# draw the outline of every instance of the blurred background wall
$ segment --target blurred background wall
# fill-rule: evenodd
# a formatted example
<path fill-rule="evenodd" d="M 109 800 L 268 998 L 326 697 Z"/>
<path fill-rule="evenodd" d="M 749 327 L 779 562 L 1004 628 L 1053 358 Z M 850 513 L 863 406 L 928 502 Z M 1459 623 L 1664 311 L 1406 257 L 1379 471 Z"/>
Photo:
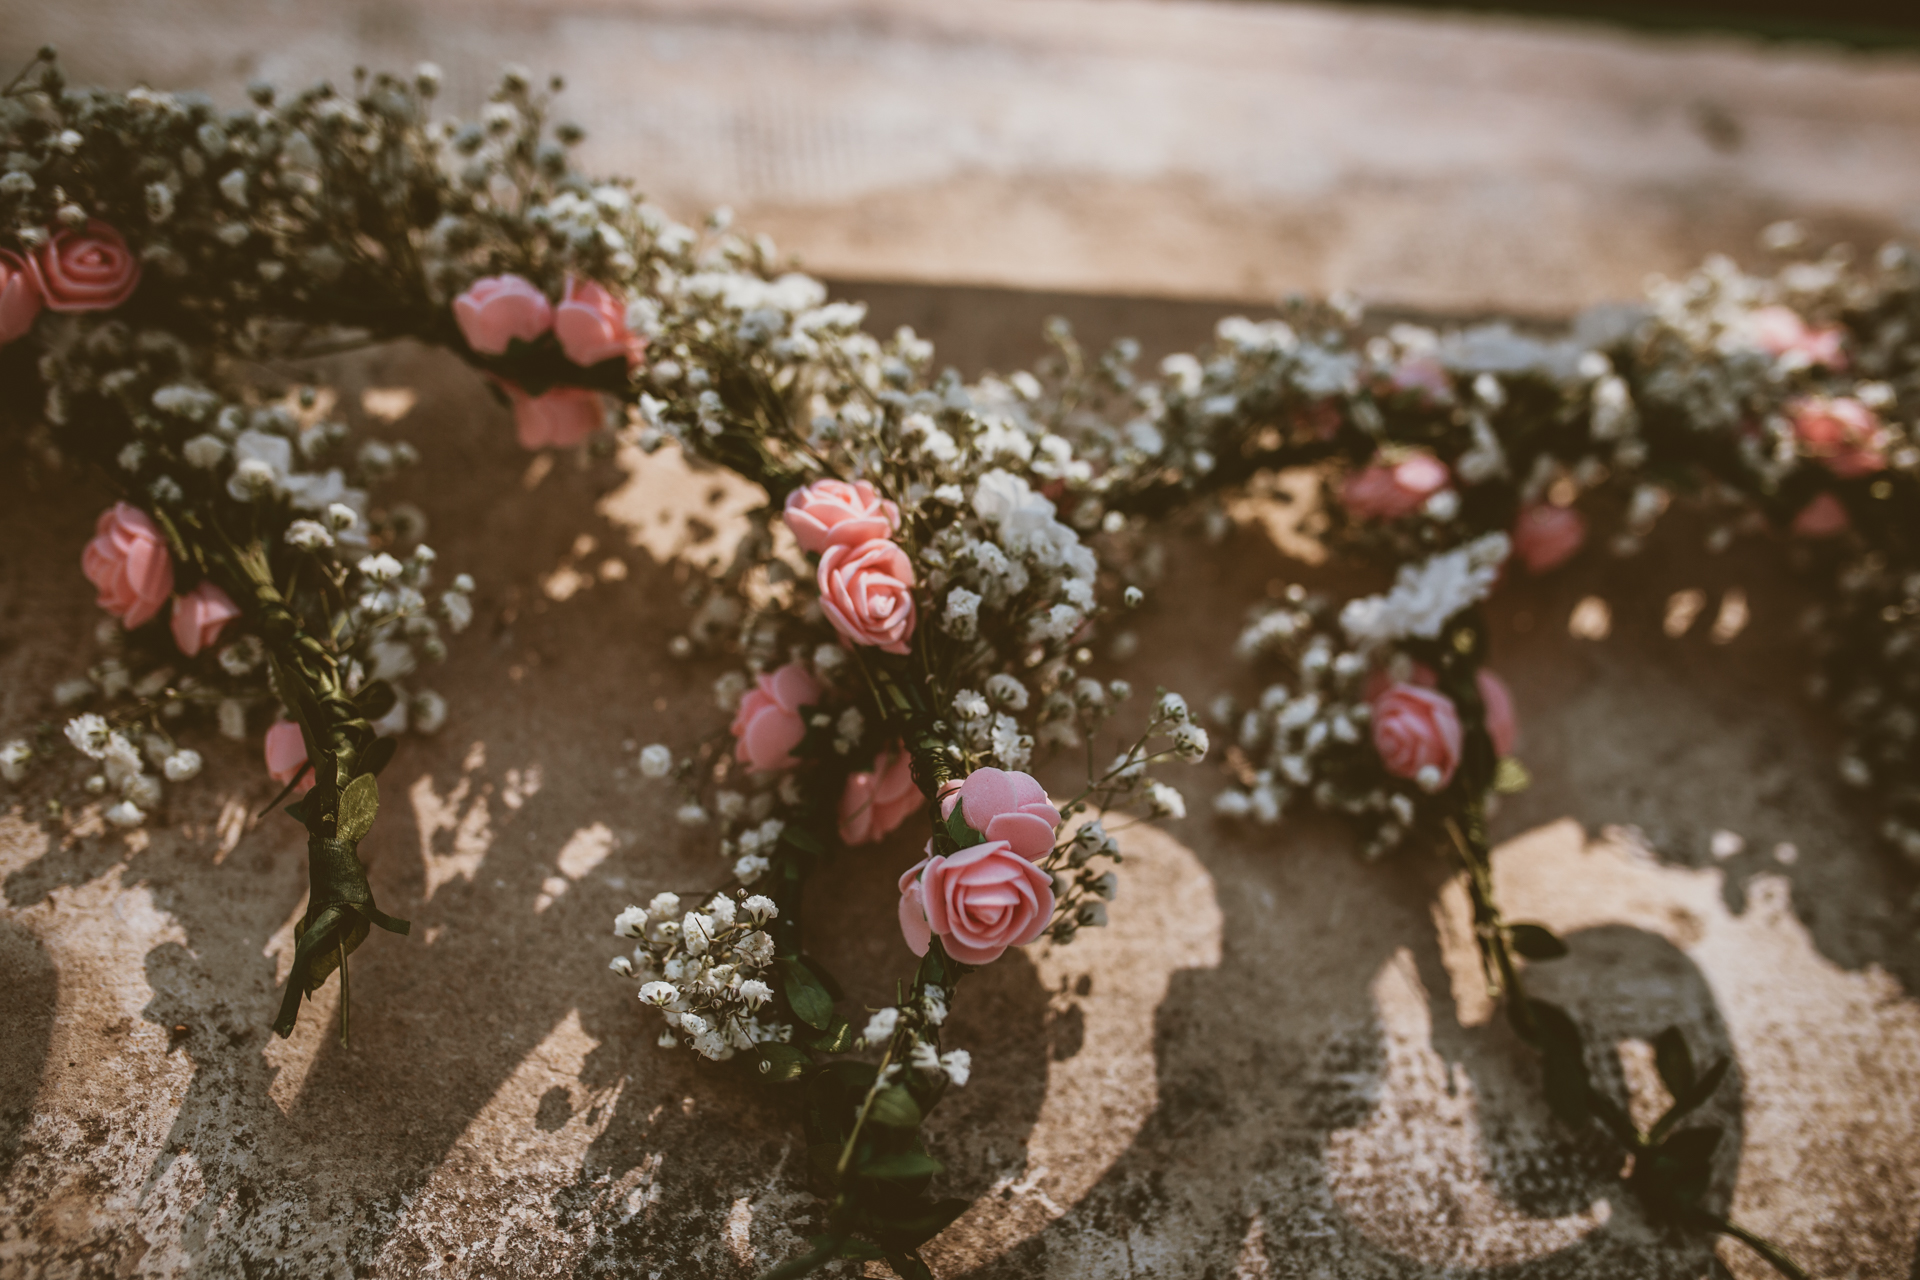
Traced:
<path fill-rule="evenodd" d="M 1508 14 L 1181 0 L 84 0 L 0 2 L 0 57 L 22 63 L 41 42 L 57 43 L 78 79 L 116 86 L 200 87 L 237 103 L 248 79 L 348 81 L 354 65 L 401 70 L 429 58 L 447 71 L 449 107 L 470 111 L 505 62 L 567 76 L 561 110 L 589 126 L 588 163 L 632 176 L 683 216 L 722 202 L 827 276 L 1264 302 L 1288 290 L 1352 289 L 1371 300 L 1439 310 L 1553 313 L 1638 292 L 1645 272 L 1683 270 L 1714 249 L 1749 257 L 1760 228 L 1786 215 L 1865 248 L 1920 218 L 1920 166 L 1911 161 L 1920 111 L 1920 53 L 1893 43 L 1767 42 L 1731 29 L 1672 32 Z M 1708 19 L 1758 29 L 1823 10 L 1796 0 L 1717 4 Z M 1840 7 L 1830 30 L 1857 37 L 1859 12 Z M 1641 20 L 1683 11 L 1646 3 L 1625 10 Z"/>

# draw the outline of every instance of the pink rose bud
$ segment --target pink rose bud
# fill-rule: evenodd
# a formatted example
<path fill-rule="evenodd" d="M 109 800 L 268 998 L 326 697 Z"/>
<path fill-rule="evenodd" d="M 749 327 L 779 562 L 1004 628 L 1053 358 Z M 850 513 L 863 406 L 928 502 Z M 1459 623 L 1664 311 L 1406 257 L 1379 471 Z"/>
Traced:
<path fill-rule="evenodd" d="M 1043 787 L 1029 774 L 982 766 L 956 786 L 951 785 L 941 793 L 942 817 L 949 816 L 958 802 L 966 825 L 990 840 L 1002 840 L 1022 856 L 1037 862 L 1051 854 L 1062 816 L 1050 802 Z"/>
<path fill-rule="evenodd" d="M 0 345 L 11 343 L 29 332 L 44 304 L 33 268 L 13 252 L 0 250 Z"/>
<path fill-rule="evenodd" d="M 870 483 L 864 480 L 851 483 L 828 478 L 792 491 L 786 498 L 783 520 L 805 550 L 820 553 L 832 545 L 853 546 L 876 539 L 886 539 L 900 528 L 900 515 L 896 503 L 878 496 Z"/>
<path fill-rule="evenodd" d="M 177 646 L 184 655 L 192 657 L 216 642 L 221 632 L 228 623 L 239 616 L 240 610 L 222 589 L 210 581 L 204 581 L 190 592 L 176 598 L 173 605 L 171 627 Z"/>
<path fill-rule="evenodd" d="M 913 780 L 910 757 L 896 742 L 882 752 L 872 771 L 854 773 L 847 779 L 839 809 L 839 834 L 843 843 L 852 846 L 878 841 L 896 829 L 922 805 L 924 799 Z"/>
<path fill-rule="evenodd" d="M 1434 690 L 1402 682 L 1390 686 L 1372 701 L 1372 739 L 1387 771 L 1396 776 L 1416 780 L 1429 790 L 1437 791 L 1451 780 L 1460 760 L 1464 733 L 1452 700 Z M 1428 768 L 1436 772 L 1423 780 L 1420 774 Z"/>
<path fill-rule="evenodd" d="M 304 795 L 314 784 L 314 773 L 307 768 L 308 758 L 303 736 L 298 723 L 280 718 L 267 731 L 264 744 L 265 764 L 272 779 L 283 787 L 298 776 L 301 780 L 294 790 L 294 795 Z"/>
<path fill-rule="evenodd" d="M 562 303 L 554 310 L 552 326 L 556 337 L 568 358 L 576 364 L 589 367 L 617 357 L 625 360 L 630 367 L 640 364 L 646 345 L 646 338 L 631 334 L 626 326 L 624 301 L 594 281 L 577 279 L 569 274 Z"/>
<path fill-rule="evenodd" d="M 523 449 L 566 448 L 580 444 L 605 425 L 605 414 L 601 396 L 597 392 L 575 387 L 557 387 L 539 396 L 531 396 L 513 384 L 504 384 L 513 409 L 518 440 Z"/>
<path fill-rule="evenodd" d="M 1482 668 L 1476 672 L 1476 682 L 1484 707 L 1484 722 L 1497 756 L 1504 757 L 1511 755 L 1518 738 L 1518 724 L 1511 693 L 1503 681 L 1489 670 Z"/>
<path fill-rule="evenodd" d="M 1850 526 L 1850 516 L 1845 506 L 1830 492 L 1823 491 L 1804 507 L 1795 518 L 1791 530 L 1799 536 L 1811 538 L 1833 537 L 1845 532 Z"/>
<path fill-rule="evenodd" d="M 469 346 L 478 353 L 490 355 L 505 354 L 511 341 L 534 342 L 553 325 L 553 312 L 549 300 L 534 284 L 515 274 L 478 278 L 468 290 L 453 300 L 454 316 Z"/>
<path fill-rule="evenodd" d="M 122 501 L 101 514 L 96 524 L 96 534 L 83 551 L 83 572 L 97 589 L 99 606 L 118 617 L 124 626 L 134 629 L 155 616 L 172 592 L 174 579 L 170 556 L 160 530 L 144 512 Z"/>
<path fill-rule="evenodd" d="M 1852 397 L 1802 397 L 1786 406 L 1797 438 L 1806 454 L 1823 460 L 1832 473 L 1841 478 L 1856 478 L 1885 469 L 1887 433 L 1872 410 Z"/>
<path fill-rule="evenodd" d="M 791 753 L 805 736 L 806 726 L 801 710 L 818 702 L 821 693 L 812 675 L 799 663 L 789 663 L 770 673 L 756 676 L 756 687 L 745 692 L 730 728 L 736 740 L 735 758 L 759 773 L 791 768 L 799 762 Z"/>
<path fill-rule="evenodd" d="M 92 220 L 84 230 L 65 230 L 55 234 L 31 261 L 39 291 L 47 308 L 56 312 L 81 312 L 109 310 L 122 305 L 134 292 L 141 276 L 139 264 L 118 232 L 103 221 Z"/>
<path fill-rule="evenodd" d="M 1777 358 L 1788 355 L 1799 356 L 1810 366 L 1821 366 L 1836 370 L 1846 369 L 1848 361 L 1843 348 L 1844 332 L 1838 325 L 1811 329 L 1797 312 L 1786 306 L 1775 305 L 1757 309 L 1750 317 L 1751 334 L 1756 347 Z"/>
<path fill-rule="evenodd" d="M 1446 465 L 1429 454 L 1416 453 L 1395 464 L 1387 465 L 1377 462 L 1348 477 L 1341 489 L 1341 501 L 1351 515 L 1358 519 L 1397 519 L 1409 515 L 1450 483 L 1450 473 Z"/>
<path fill-rule="evenodd" d="M 916 617 L 912 588 L 915 580 L 912 566 L 904 552 L 889 540 L 872 540 L 855 547 L 835 543 L 825 549 L 816 574 L 823 609 L 838 633 L 852 644 L 877 647 L 886 653 L 908 654 L 908 640 L 914 632 Z"/>
<path fill-rule="evenodd" d="M 1049 925 L 1055 904 L 1050 875 L 1001 840 L 990 840 L 946 856 L 931 856 L 901 876 L 899 915 L 904 939 L 915 954 L 926 955 L 932 935 L 939 935 L 948 954 L 962 963 L 976 965 L 994 961 L 1010 946 L 1023 946 L 1037 939 Z"/>
<path fill-rule="evenodd" d="M 1586 524 L 1579 512 L 1569 507 L 1561 507 L 1548 503 L 1534 503 L 1523 508 L 1513 530 L 1514 548 L 1531 573 L 1545 573 L 1570 559 L 1583 545 L 1586 535 Z"/>

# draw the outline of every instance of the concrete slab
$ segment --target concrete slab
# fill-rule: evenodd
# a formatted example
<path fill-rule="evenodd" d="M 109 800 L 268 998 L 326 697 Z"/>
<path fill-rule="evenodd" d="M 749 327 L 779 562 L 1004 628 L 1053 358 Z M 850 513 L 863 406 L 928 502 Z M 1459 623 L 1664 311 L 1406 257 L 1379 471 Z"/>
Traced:
<path fill-rule="evenodd" d="M 211 780 L 180 790 L 150 833 L 111 834 L 91 810 L 50 818 L 46 799 L 77 791 L 77 757 L 6 793 L 0 823 L 0 1276 L 745 1277 L 791 1251 L 813 1212 L 795 1128 L 749 1085 L 656 1045 L 626 985 L 606 974 L 612 912 L 662 886 L 695 887 L 723 871 L 632 767 L 634 744 L 713 732 L 709 666 L 667 660 L 664 643 L 684 623 L 671 556 L 702 554 L 696 513 L 720 528 L 740 489 L 657 458 L 532 467 L 478 381 L 453 359 L 397 350 L 336 366 L 348 403 L 369 387 L 418 388 L 406 428 L 428 459 L 406 490 L 428 513 L 442 564 L 476 572 L 480 618 L 435 680 L 455 709 L 442 735 L 403 746 L 369 855 L 381 904 L 415 921 L 412 940 L 376 939 L 355 959 L 353 1047 L 332 1038 L 333 987 L 284 1043 L 267 1032 L 305 885 L 295 824 L 248 819 L 271 795 L 249 752 L 208 735 Z M 1422 859 L 1367 865 L 1332 823 L 1237 832 L 1204 817 L 1217 774 L 1192 773 L 1194 818 L 1133 837 L 1113 929 L 1008 958 L 969 983 L 950 1029 L 979 1066 L 934 1124 L 952 1190 L 979 1201 L 931 1250 L 942 1277 L 1699 1277 L 1711 1264 L 1705 1246 L 1659 1233 L 1542 1110 L 1529 1066 L 1472 981 L 1460 890 Z M 1499 818 L 1498 880 L 1511 908 L 1570 935 L 1575 956 L 1538 979 L 1593 1027 L 1618 1088 L 1652 1104 L 1646 1041 L 1669 1023 L 1738 1065 L 1714 1113 L 1730 1130 L 1714 1193 L 1824 1276 L 1908 1277 L 1920 1234 L 1920 955 L 1912 871 L 1890 863 L 1830 776 L 1832 731 L 1796 693 L 1795 587 L 1763 547 L 1705 558 L 1674 539 L 1641 562 L 1594 561 L 1498 599 L 1495 651 L 1523 712 L 1522 752 L 1538 781 Z M 85 667 L 93 606 L 73 566 L 90 526 L 87 490 L 12 459 L 0 471 L 0 735 L 49 715 L 42 690 Z M 1355 584 L 1282 559 L 1256 506 L 1222 547 L 1176 537 L 1168 580 L 1140 616 L 1136 684 L 1168 683 L 1200 701 L 1253 680 L 1224 659 L 1245 604 L 1293 576 Z M 908 959 L 891 926 L 891 879 L 914 853 L 891 845 L 850 858 L 812 903 L 813 944 L 862 1003 L 881 1003 Z M 953 352 L 1002 341 L 1029 300 L 895 292 Z M 1745 590 L 1753 622 L 1728 645 L 1659 629 L 1671 592 Z M 1566 618 L 1588 593 L 1611 601 L 1614 631 L 1603 643 L 1568 640 Z M 1707 851 L 1721 828 L 1744 836 L 1744 852 L 1723 861 Z M 1199 313 L 1160 331 L 1189 344 L 1206 330 Z M 1733 1275 L 1763 1274 L 1748 1256 L 1721 1246 Z M 1085 322 L 1145 304 L 1101 303 Z"/>
<path fill-rule="evenodd" d="M 1746 251 L 1763 224 L 1791 214 L 1868 247 L 1920 214 L 1920 176 L 1908 156 L 1920 114 L 1920 58 L 1712 38 L 1660 39 L 1585 26 L 1302 5 L 1096 0 L 682 0 L 340 0 L 322 5 L 280 0 L 6 0 L 0 8 L 0 56 L 23 60 L 43 41 L 59 43 L 80 79 L 206 89 L 236 102 L 247 79 L 346 81 L 354 65 L 404 69 L 427 57 L 446 67 L 451 105 L 470 110 L 505 61 L 567 75 L 566 109 L 591 127 L 587 158 L 604 171 L 629 173 L 682 213 L 726 203 L 821 274 L 1162 296 L 1270 300 L 1288 289 L 1351 290 L 1395 304 L 1460 311 L 1493 308 L 1550 314 L 1636 294 L 1647 271 L 1683 271 L 1711 250 Z"/>

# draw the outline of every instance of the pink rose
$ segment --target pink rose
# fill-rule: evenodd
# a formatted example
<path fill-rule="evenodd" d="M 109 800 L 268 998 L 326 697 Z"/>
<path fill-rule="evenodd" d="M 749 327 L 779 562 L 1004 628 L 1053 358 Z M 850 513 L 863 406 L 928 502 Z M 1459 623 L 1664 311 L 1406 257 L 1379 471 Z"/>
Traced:
<path fill-rule="evenodd" d="M 1872 410 L 1854 398 L 1802 397 L 1786 407 L 1796 435 L 1806 454 L 1823 460 L 1832 473 L 1842 478 L 1855 478 L 1885 469 L 1886 432 Z"/>
<path fill-rule="evenodd" d="M 1776 358 L 1790 354 L 1803 358 L 1806 364 L 1840 370 L 1847 368 L 1848 361 L 1843 349 L 1844 332 L 1838 325 L 1810 329 L 1797 312 L 1788 307 L 1775 305 L 1758 309 L 1750 317 L 1751 333 L 1755 346 Z"/>
<path fill-rule="evenodd" d="M 646 338 L 631 334 L 626 325 L 624 304 L 617 296 L 593 281 L 577 279 L 568 275 L 563 300 L 553 313 L 552 325 L 555 335 L 568 358 L 576 364 L 589 367 L 617 357 L 625 359 L 629 367 L 640 364 L 646 345 Z"/>
<path fill-rule="evenodd" d="M 907 945 L 919 956 L 927 953 L 932 935 L 939 935 L 948 954 L 962 963 L 980 965 L 998 958 L 1007 947 L 1026 945 L 1040 936 L 1049 925 L 1055 904 L 1050 875 L 1001 840 L 990 840 L 946 856 L 930 856 L 901 876 L 900 923 Z"/>
<path fill-rule="evenodd" d="M 1464 734 L 1455 708 L 1450 699 L 1433 689 L 1397 682 L 1378 695 L 1372 702 L 1372 734 L 1374 746 L 1389 773 L 1416 781 L 1423 770 L 1430 767 L 1438 772 L 1438 781 L 1428 789 L 1437 790 L 1449 783 L 1459 763 Z"/>
<path fill-rule="evenodd" d="M 842 842 L 850 846 L 876 842 L 896 829 L 922 805 L 923 798 L 912 777 L 911 758 L 896 742 L 880 754 L 872 771 L 854 773 L 847 779 L 839 809 L 839 834 Z"/>
<path fill-rule="evenodd" d="M 1341 489 L 1341 502 L 1356 519 L 1398 519 L 1415 512 L 1427 499 L 1447 487 L 1451 478 L 1447 466 L 1430 454 L 1416 453 L 1395 464 L 1387 465 L 1377 462 L 1348 477 Z"/>
<path fill-rule="evenodd" d="M 822 608 L 839 634 L 853 644 L 879 647 L 884 653 L 907 654 L 917 618 L 911 589 L 915 581 L 912 566 L 904 552 L 892 542 L 876 538 L 854 548 L 840 543 L 827 547 L 818 566 L 817 578 Z"/>
<path fill-rule="evenodd" d="M 173 605 L 171 621 L 172 633 L 181 652 L 190 658 L 216 642 L 221 632 L 228 623 L 239 616 L 240 611 L 227 594 L 211 581 L 204 581 L 190 592 L 176 598 Z"/>
<path fill-rule="evenodd" d="M 866 541 L 889 538 L 900 526 L 900 515 L 896 503 L 878 496 L 868 481 L 847 482 L 835 479 L 820 480 L 789 493 L 784 506 L 784 520 L 805 551 L 822 553 L 831 545 L 855 546 Z"/>
<path fill-rule="evenodd" d="M 1051 803 L 1043 787 L 1028 774 L 983 767 L 971 772 L 962 783 L 948 785 L 941 797 L 942 817 L 949 816 L 958 802 L 967 825 L 990 840 L 1003 841 L 1021 855 L 1036 862 L 1045 859 L 1053 849 L 1055 836 L 1063 817 Z"/>
<path fill-rule="evenodd" d="M 770 673 L 756 676 L 756 687 L 745 692 L 730 728 L 736 740 L 735 758 L 760 773 L 791 768 L 799 762 L 790 754 L 805 736 L 806 728 L 801 708 L 817 703 L 821 693 L 812 675 L 799 663 L 789 663 Z"/>
<path fill-rule="evenodd" d="M 134 293 L 140 278 L 140 266 L 119 233 L 103 221 L 92 220 L 84 230 L 65 230 L 55 234 L 31 261 L 39 291 L 48 309 L 58 312 L 80 312 L 110 310 L 123 304 Z"/>
<path fill-rule="evenodd" d="M 170 556 L 160 530 L 144 512 L 121 501 L 101 514 L 96 524 L 96 534 L 83 551 L 82 570 L 98 591 L 98 605 L 119 618 L 124 626 L 134 629 L 155 616 L 172 592 L 174 579 Z"/>
<path fill-rule="evenodd" d="M 1570 559 L 1583 545 L 1586 534 L 1586 522 L 1576 510 L 1547 503 L 1536 503 L 1523 507 L 1513 530 L 1513 547 L 1533 574 L 1545 573 Z"/>
<path fill-rule="evenodd" d="M 1845 506 L 1830 492 L 1822 491 L 1798 513 L 1792 524 L 1792 533 L 1809 538 L 1825 538 L 1839 535 L 1850 527 L 1850 516 Z"/>
<path fill-rule="evenodd" d="M 601 397 L 597 392 L 575 387 L 557 387 L 539 396 L 531 396 L 512 383 L 503 383 L 513 408 L 518 441 L 527 450 L 572 447 L 585 441 L 605 424 L 605 415 Z"/>
<path fill-rule="evenodd" d="M 1518 738 L 1518 724 L 1511 693 L 1502 680 L 1489 670 L 1482 668 L 1476 672 L 1476 682 L 1484 707 L 1484 722 L 1498 757 L 1510 756 Z"/>
<path fill-rule="evenodd" d="M 43 305 L 42 295 L 32 267 L 11 251 L 0 250 L 0 345 L 8 344 L 29 332 Z"/>
<path fill-rule="evenodd" d="M 298 723 L 280 718 L 268 729 L 264 743 L 264 756 L 267 769 L 273 780 L 284 787 L 298 776 L 302 779 L 294 789 L 294 795 L 303 795 L 312 787 L 314 780 L 313 772 L 307 768 L 308 758 L 303 736 Z"/>
<path fill-rule="evenodd" d="M 455 318 L 469 346 L 478 353 L 500 356 L 514 339 L 532 343 L 553 325 L 553 310 L 545 294 L 528 280 L 513 274 L 479 278 L 468 290 L 455 298 L 452 305 Z"/>

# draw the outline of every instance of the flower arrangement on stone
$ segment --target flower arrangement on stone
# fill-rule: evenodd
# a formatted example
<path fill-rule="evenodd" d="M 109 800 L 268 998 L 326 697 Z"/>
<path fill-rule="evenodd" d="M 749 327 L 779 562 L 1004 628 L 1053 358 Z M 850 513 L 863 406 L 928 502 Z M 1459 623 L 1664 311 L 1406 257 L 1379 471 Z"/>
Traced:
<path fill-rule="evenodd" d="M 1674 1109 L 1647 1133 L 1586 1072 L 1581 1032 L 1566 1011 L 1525 994 L 1521 964 L 1565 949 L 1544 927 L 1504 921 L 1492 894 L 1486 818 L 1491 797 L 1524 784 L 1514 700 L 1491 670 L 1479 605 L 1508 572 L 1568 572 L 1597 545 L 1634 555 L 1686 476 L 1711 485 L 1719 544 L 1777 529 L 1816 570 L 1828 602 L 1813 624 L 1817 677 L 1851 735 L 1839 774 L 1878 800 L 1889 845 L 1920 861 L 1920 789 L 1911 785 L 1920 670 L 1920 450 L 1910 437 L 1920 379 L 1907 335 L 1920 316 L 1920 262 L 1895 248 L 1861 271 L 1837 256 L 1754 278 L 1717 259 L 1690 280 L 1655 287 L 1650 312 L 1593 314 L 1555 341 L 1491 325 L 1444 334 L 1406 325 L 1373 330 L 1346 301 L 1292 304 L 1281 320 L 1223 320 L 1212 345 L 1140 376 L 1130 342 L 1090 359 L 1061 326 L 1041 367 L 966 385 L 909 329 L 885 338 L 718 213 L 701 230 L 677 224 L 624 183 L 582 175 L 526 74 L 510 70 L 474 122 L 435 117 L 436 71 L 371 77 L 222 112 L 199 95 L 73 89 L 45 52 L 0 97 L 0 369 L 11 430 L 91 468 L 114 493 L 80 565 L 106 613 L 89 677 L 52 691 L 110 822 L 137 826 L 203 766 L 187 738 L 201 717 L 232 738 L 263 734 L 263 768 L 308 833 L 311 890 L 277 1027 L 284 1035 L 318 984 L 345 962 L 373 928 L 406 929 L 375 906 L 358 855 L 399 730 L 435 731 L 450 712 L 415 676 L 474 615 L 469 577 L 435 593 L 419 513 L 378 501 L 379 484 L 415 458 L 405 440 L 351 439 L 326 388 L 272 383 L 239 369 L 404 337 L 453 349 L 490 380 L 526 448 L 574 448 L 606 432 L 729 468 L 767 493 L 733 562 L 695 580 L 694 621 L 673 651 L 722 653 L 737 667 L 714 687 L 732 749 L 646 747 L 641 772 L 685 789 L 681 821 L 709 833 L 720 859 L 710 893 L 660 893 L 614 918 L 633 951 L 614 960 L 671 1045 L 741 1068 L 800 1103 L 828 1206 L 823 1233 L 780 1273 L 795 1276 L 838 1257 L 883 1257 L 904 1277 L 928 1275 L 918 1249 L 966 1206 L 931 1199 L 922 1118 L 973 1066 L 940 1038 L 962 977 L 1007 952 L 1105 925 L 1123 851 L 1102 818 L 1120 808 L 1183 817 L 1186 803 L 1153 769 L 1207 756 L 1210 736 L 1176 694 L 1162 693 L 1111 761 L 1058 795 L 1041 783 L 1049 753 L 1095 747 L 1132 690 L 1089 674 L 1103 626 L 1152 580 L 1151 521 L 1188 509 L 1219 526 L 1219 496 L 1277 467 L 1320 466 L 1326 542 L 1395 571 L 1390 590 L 1341 603 L 1290 588 L 1241 635 L 1238 652 L 1281 673 L 1251 706 L 1210 709 L 1238 752 L 1222 815 L 1271 823 L 1306 804 L 1353 816 L 1369 853 L 1437 847 L 1462 868 L 1488 973 L 1520 1034 L 1540 1051 L 1548 1100 L 1572 1129 L 1605 1131 L 1633 1156 L 1631 1186 L 1671 1221 L 1740 1236 L 1790 1276 L 1792 1260 L 1700 1206 L 1717 1133 L 1691 1120 L 1726 1068 L 1696 1069 L 1677 1031 L 1658 1046 Z M 898 869 L 898 929 L 918 962 L 897 1003 L 848 1019 L 831 977 L 802 955 L 802 888 L 836 846 L 869 845 L 915 823 L 923 857 Z M 0 745 L 0 776 L 17 782 L 51 742 Z"/>

